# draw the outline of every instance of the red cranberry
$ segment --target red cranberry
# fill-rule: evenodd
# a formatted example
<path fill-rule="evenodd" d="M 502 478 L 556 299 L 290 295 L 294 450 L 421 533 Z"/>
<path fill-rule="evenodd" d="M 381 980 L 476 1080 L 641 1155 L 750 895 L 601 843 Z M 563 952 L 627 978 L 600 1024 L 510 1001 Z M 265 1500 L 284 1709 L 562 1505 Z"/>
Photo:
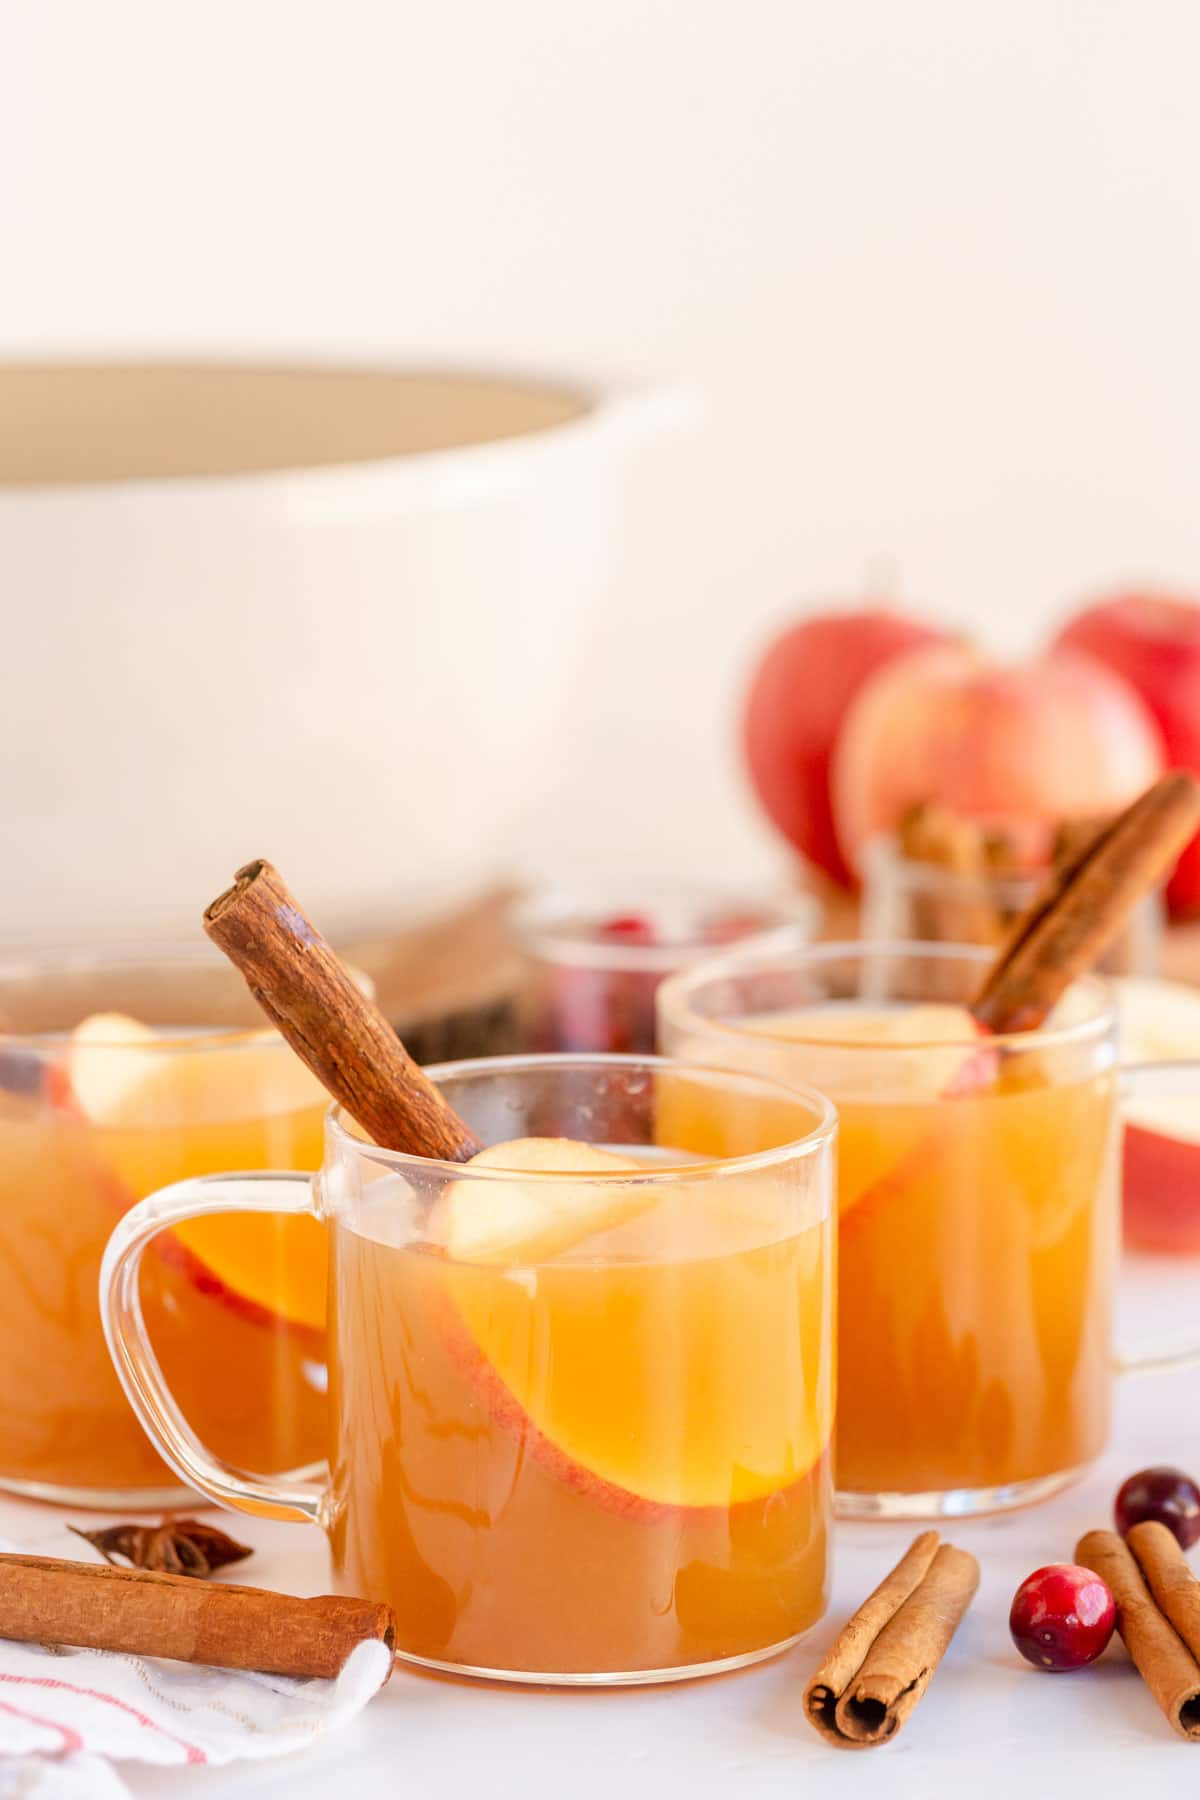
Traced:
<path fill-rule="evenodd" d="M 601 941 L 646 946 L 655 944 L 657 937 L 653 921 L 644 916 L 632 913 L 610 917 L 598 924 L 595 929 L 597 938 Z"/>
<path fill-rule="evenodd" d="M 1183 1549 L 1188 1549 L 1200 1539 L 1200 1489 L 1191 1477 L 1176 1468 L 1160 1466 L 1140 1471 L 1128 1478 L 1119 1489 L 1115 1503 L 1115 1522 L 1120 1535 L 1125 1536 L 1134 1524 L 1147 1520 L 1159 1521 L 1171 1530 Z"/>
<path fill-rule="evenodd" d="M 1055 1564 L 1036 1570 L 1017 1589 L 1010 1612 L 1010 1630 L 1017 1649 L 1036 1668 L 1057 1672 L 1077 1669 L 1095 1660 L 1107 1646 L 1115 1625 L 1115 1603 L 1107 1584 L 1091 1571 L 1077 1565 Z"/>

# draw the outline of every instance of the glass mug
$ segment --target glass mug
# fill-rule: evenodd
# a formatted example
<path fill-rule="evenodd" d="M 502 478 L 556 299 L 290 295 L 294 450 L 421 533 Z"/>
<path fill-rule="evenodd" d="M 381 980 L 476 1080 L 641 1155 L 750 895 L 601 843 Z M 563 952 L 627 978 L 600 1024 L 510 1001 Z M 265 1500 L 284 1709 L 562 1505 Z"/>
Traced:
<path fill-rule="evenodd" d="M 374 1147 L 332 1110 L 321 1175 L 235 1175 L 184 1181 L 145 1200 L 118 1225 L 105 1257 L 101 1291 L 106 1333 L 122 1383 L 146 1430 L 181 1479 L 219 1503 L 266 1516 L 319 1523 L 328 1532 L 337 1587 L 388 1601 L 396 1612 L 398 1655 L 441 1670 L 516 1680 L 611 1683 L 676 1679 L 753 1662 L 793 1643 L 824 1611 L 831 1488 L 834 1114 L 823 1097 L 740 1074 L 679 1067 L 658 1059 L 526 1056 L 450 1064 L 429 1073 L 485 1145 L 526 1137 L 571 1137 L 616 1153 L 574 1173 L 537 1172 L 529 1156 L 450 1165 Z M 187 1423 L 153 1355 L 139 1303 L 138 1266 L 154 1235 L 245 1209 L 325 1220 L 330 1234 L 330 1481 L 248 1475 L 214 1455 Z"/>
<path fill-rule="evenodd" d="M 0 962 L 0 1360 L 0 1487 L 36 1498 L 110 1510 L 178 1504 L 181 1492 L 129 1409 L 105 1351 L 95 1296 L 103 1248 L 120 1214 L 164 1182 L 225 1166 L 317 1168 L 327 1095 L 278 1034 L 266 1028 L 241 979 L 216 952 L 203 947 L 154 954 L 34 952 Z M 251 1466 L 294 1469 L 324 1458 L 327 1402 L 324 1364 L 325 1240 L 315 1221 L 259 1217 L 205 1222 L 155 1245 L 143 1268 L 141 1306 L 157 1351 L 193 1416 L 224 1457 Z"/>
<path fill-rule="evenodd" d="M 980 1037 L 964 1011 L 992 958 L 982 948 L 864 942 L 732 956 L 675 978 L 660 991 L 660 1030 L 670 1054 L 812 1083 L 832 1098 L 839 1115 L 839 1236 L 837 1506 L 842 1515 L 924 1517 L 1000 1509 L 1040 1499 L 1069 1482 L 1100 1454 L 1108 1437 L 1113 1368 L 1112 1313 L 1118 1242 L 1117 1093 L 1197 1090 L 1197 1070 L 1152 1066 L 1118 1070 L 1114 1013 L 1106 985 L 1094 978 L 1077 983 L 1046 1028 L 1008 1037 Z M 1150 1359 L 1157 1368 L 1192 1358 L 1182 1351 Z"/>

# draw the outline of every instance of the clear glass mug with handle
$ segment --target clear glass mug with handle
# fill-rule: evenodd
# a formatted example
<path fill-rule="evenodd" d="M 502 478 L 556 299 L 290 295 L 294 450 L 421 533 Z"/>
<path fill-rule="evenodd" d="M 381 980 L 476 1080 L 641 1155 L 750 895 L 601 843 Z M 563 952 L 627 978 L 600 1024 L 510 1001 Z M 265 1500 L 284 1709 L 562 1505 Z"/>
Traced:
<path fill-rule="evenodd" d="M 400 1655 L 444 1670 L 518 1680 L 606 1683 L 680 1678 L 754 1661 L 794 1642 L 824 1610 L 831 1493 L 834 1113 L 823 1097 L 742 1074 L 686 1068 L 653 1058 L 525 1056 L 443 1066 L 430 1075 L 488 1150 L 467 1165 L 385 1151 L 364 1140 L 337 1109 L 329 1114 L 321 1175 L 227 1175 L 181 1182 L 142 1201 L 113 1232 L 100 1281 L 105 1330 L 124 1390 L 160 1454 L 190 1486 L 223 1505 L 326 1528 L 338 1587 L 392 1604 Z M 213 1455 L 185 1419 L 155 1360 L 140 1310 L 138 1268 L 148 1244 L 192 1220 L 244 1210 L 323 1218 L 330 1234 L 330 1479 L 250 1475 Z"/>
<path fill-rule="evenodd" d="M 981 1038 L 966 1008 L 992 958 L 979 947 L 879 941 L 737 953 L 674 978 L 659 991 L 660 1033 L 669 1054 L 811 1083 L 830 1096 L 839 1113 L 838 1510 L 846 1516 L 930 1516 L 1002 1509 L 1044 1497 L 1067 1483 L 1099 1455 L 1108 1438 L 1115 1356 L 1112 1324 L 1119 1226 L 1118 1129 L 1122 1107 L 1150 1095 L 1187 1090 L 1200 1111 L 1200 1066 L 1120 1067 L 1112 993 L 1099 978 L 1078 982 L 1042 1030 Z M 1120 1361 L 1123 1367 L 1162 1368 L 1197 1359 L 1195 1346 L 1171 1344 Z M 1200 1144 L 1191 1174 L 1200 1201 Z"/>
<path fill-rule="evenodd" d="M 227 960 L 204 944 L 91 950 L 63 945 L 0 957 L 0 1363 L 0 1487 L 38 1500 L 113 1511 L 180 1504 L 183 1495 L 131 1414 L 106 1355 L 94 1298 L 104 1245 L 121 1215 L 145 1195 L 181 1177 L 227 1167 L 315 1169 L 320 1163 L 326 1093 L 278 1032 L 268 1027 Z M 157 1350 L 197 1422 L 226 1458 L 293 1470 L 321 1459 L 326 1435 L 324 1235 L 312 1221 L 258 1217 L 212 1221 L 156 1247 L 145 1266 L 141 1300 Z"/>

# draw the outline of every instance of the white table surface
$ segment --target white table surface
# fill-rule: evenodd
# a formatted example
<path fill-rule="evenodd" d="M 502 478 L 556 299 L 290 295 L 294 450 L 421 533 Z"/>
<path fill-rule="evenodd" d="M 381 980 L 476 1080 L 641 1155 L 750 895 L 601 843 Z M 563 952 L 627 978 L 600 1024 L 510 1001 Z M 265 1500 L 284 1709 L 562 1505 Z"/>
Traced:
<path fill-rule="evenodd" d="M 205 1800 L 215 1795 L 270 1800 L 311 1800 L 338 1792 L 360 1796 L 397 1793 L 469 1800 L 496 1793 L 575 1800 L 729 1796 L 863 1795 L 885 1788 L 891 1800 L 965 1793 L 982 1800 L 1017 1794 L 1021 1800 L 1092 1800 L 1150 1792 L 1167 1797 L 1200 1788 L 1200 1750 L 1174 1737 L 1117 1642 L 1094 1668 L 1072 1675 L 1039 1675 L 1016 1655 L 1005 1623 L 1012 1593 L 1023 1576 L 1045 1562 L 1068 1560 L 1083 1529 L 1110 1522 L 1112 1497 L 1123 1476 L 1151 1462 L 1171 1462 L 1200 1473 L 1200 1377 L 1200 1372 L 1125 1378 L 1119 1385 L 1113 1447 L 1084 1482 L 1049 1503 L 1011 1516 L 951 1525 L 946 1535 L 977 1553 L 982 1566 L 981 1589 L 929 1691 L 895 1744 L 863 1754 L 825 1748 L 801 1716 L 802 1685 L 841 1624 L 912 1537 L 915 1526 L 843 1526 L 838 1531 L 832 1605 L 808 1640 L 771 1664 L 690 1684 L 620 1691 L 516 1688 L 451 1680 L 398 1668 L 389 1685 L 352 1726 L 304 1755 L 210 1770 L 121 1768 L 132 1793 L 147 1800 Z M 1200 1262 L 1139 1258 L 1128 1270 L 1122 1293 L 1122 1327 L 1161 1334 L 1200 1324 Z M 314 1530 L 242 1518 L 233 1530 L 257 1551 L 245 1579 L 298 1592 L 320 1592 L 328 1585 L 324 1542 Z M 59 1515 L 50 1509 L 0 1501 L 0 1534 L 44 1553 L 69 1554 Z"/>

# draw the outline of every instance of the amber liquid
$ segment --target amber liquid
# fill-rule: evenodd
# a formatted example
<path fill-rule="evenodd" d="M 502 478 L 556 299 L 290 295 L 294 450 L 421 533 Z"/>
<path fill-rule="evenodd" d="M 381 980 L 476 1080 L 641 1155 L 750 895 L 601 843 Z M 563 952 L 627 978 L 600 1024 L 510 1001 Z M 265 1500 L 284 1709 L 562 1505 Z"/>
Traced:
<path fill-rule="evenodd" d="M 125 1402 L 102 1338 L 97 1301 L 100 1261 L 107 1240 L 123 1210 L 159 1186 L 193 1174 L 233 1169 L 317 1167 L 321 1154 L 321 1106 L 315 1103 L 284 1111 L 255 1110 L 264 1099 L 248 1076 L 234 1116 L 198 1116 L 194 1103 L 139 1123 L 100 1128 L 44 1096 L 0 1095 L 0 1483 L 112 1494 L 173 1487 L 177 1479 L 153 1451 Z M 141 1291 L 149 1332 L 171 1386 L 198 1435 L 220 1455 L 244 1467 L 277 1470 L 317 1461 L 325 1453 L 324 1336 L 309 1296 L 324 1282 L 325 1234 L 315 1221 L 244 1215 L 190 1226 L 187 1241 L 163 1233 L 145 1256 Z M 253 1263 L 255 1278 L 242 1281 L 238 1265 Z"/>
<path fill-rule="evenodd" d="M 1067 1473 L 1095 1459 L 1106 1443 L 1110 1416 L 1112 1303 L 1116 1242 L 1113 1078 L 1078 1048 L 1002 1055 L 963 1048 L 972 1024 L 957 1007 L 879 1010 L 842 1004 L 742 1020 L 755 1034 L 743 1059 L 782 1078 L 811 1082 L 829 1095 L 838 1110 L 838 1401 L 836 1481 L 840 1493 L 916 1495 L 1001 1488 Z M 918 1013 L 930 1043 L 897 1049 Z"/>
<path fill-rule="evenodd" d="M 1116 1227 L 1111 1079 L 1097 1077 L 1067 1084 L 1037 1085 L 911 1105 L 839 1102 L 839 1352 L 841 1372 L 836 1481 L 842 1491 L 911 1493 L 1003 1487 L 1080 1468 L 1098 1456 L 1108 1437 L 1111 1386 L 1111 1289 Z"/>
<path fill-rule="evenodd" d="M 370 1215 L 332 1227 L 331 1331 L 334 1456 L 333 1560 L 339 1585 L 392 1603 L 402 1653 L 462 1669 L 534 1675 L 617 1675 L 681 1669 L 755 1654 L 793 1639 L 821 1614 L 825 1595 L 832 1377 L 828 1347 L 831 1268 L 827 1220 L 785 1237 L 771 1236 L 755 1207 L 669 1203 L 610 1234 L 591 1260 L 568 1255 L 528 1269 L 453 1263 L 425 1244 L 395 1245 L 370 1234 Z"/>

